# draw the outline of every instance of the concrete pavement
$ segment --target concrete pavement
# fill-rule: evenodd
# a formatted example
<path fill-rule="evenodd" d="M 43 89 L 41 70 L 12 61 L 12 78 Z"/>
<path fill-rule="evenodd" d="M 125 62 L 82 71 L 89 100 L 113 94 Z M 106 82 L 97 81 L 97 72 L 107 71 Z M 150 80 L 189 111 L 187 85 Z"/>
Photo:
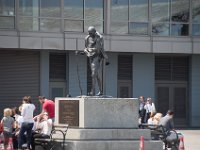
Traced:
<path fill-rule="evenodd" d="M 177 132 L 179 132 L 183 134 L 184 136 L 184 142 L 185 150 L 200 150 L 200 129 L 180 129 L 182 130 L 177 130 Z"/>

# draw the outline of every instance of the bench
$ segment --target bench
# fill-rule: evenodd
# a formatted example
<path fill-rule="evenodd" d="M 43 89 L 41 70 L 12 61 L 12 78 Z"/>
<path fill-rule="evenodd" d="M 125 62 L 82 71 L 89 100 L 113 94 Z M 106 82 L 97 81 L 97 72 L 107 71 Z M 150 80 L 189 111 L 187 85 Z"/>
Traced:
<path fill-rule="evenodd" d="M 50 135 L 50 138 L 35 138 L 34 140 L 36 148 L 37 146 L 42 147 L 43 150 L 64 150 L 65 143 L 65 139 L 68 129 L 68 125 L 64 126 L 54 125 Z"/>
<path fill-rule="evenodd" d="M 151 130 L 151 134 L 152 140 L 162 140 L 164 144 L 164 149 L 167 150 L 169 148 L 173 148 L 177 150 L 178 150 L 179 138 L 178 134 L 174 129 L 167 131 L 166 130 L 162 125 L 155 125 L 145 124 L 141 124 L 142 128 L 146 129 L 150 129 Z"/>

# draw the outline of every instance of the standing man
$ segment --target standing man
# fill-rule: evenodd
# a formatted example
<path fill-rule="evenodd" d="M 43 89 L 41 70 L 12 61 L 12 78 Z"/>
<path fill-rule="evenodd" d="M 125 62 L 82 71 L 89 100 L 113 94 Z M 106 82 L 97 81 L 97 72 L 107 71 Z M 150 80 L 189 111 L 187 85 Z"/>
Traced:
<path fill-rule="evenodd" d="M 84 52 L 87 56 L 89 59 L 90 66 L 92 79 L 92 87 L 90 93 L 91 96 L 95 95 L 95 88 L 96 82 L 97 80 L 99 91 L 98 96 L 103 95 L 103 89 L 102 72 L 102 65 L 104 65 L 104 59 L 108 59 L 108 56 L 105 54 L 104 49 L 103 36 L 97 32 L 95 28 L 92 26 L 91 25 L 88 29 L 88 34 L 85 38 L 85 47 Z M 108 65 L 108 62 L 107 63 Z"/>
<path fill-rule="evenodd" d="M 146 111 L 144 107 L 145 105 L 145 100 L 144 96 L 140 96 L 139 99 L 139 122 L 140 124 L 145 123 L 145 117 Z"/>
<path fill-rule="evenodd" d="M 39 98 L 38 96 L 39 100 L 42 105 L 42 111 L 40 115 L 43 115 L 45 111 L 46 112 L 47 112 L 50 119 L 52 119 L 53 123 L 54 122 L 55 114 L 55 103 L 51 100 L 45 98 L 45 96 L 39 96 Z"/>

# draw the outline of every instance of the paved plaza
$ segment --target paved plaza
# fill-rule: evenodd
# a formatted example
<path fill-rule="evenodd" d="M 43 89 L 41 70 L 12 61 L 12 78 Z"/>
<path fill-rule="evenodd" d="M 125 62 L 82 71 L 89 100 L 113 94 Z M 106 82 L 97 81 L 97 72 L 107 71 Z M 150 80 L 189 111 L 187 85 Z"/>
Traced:
<path fill-rule="evenodd" d="M 185 129 L 183 130 L 178 130 L 178 132 L 182 133 L 184 136 L 184 140 L 185 150 L 200 150 L 200 129 Z"/>

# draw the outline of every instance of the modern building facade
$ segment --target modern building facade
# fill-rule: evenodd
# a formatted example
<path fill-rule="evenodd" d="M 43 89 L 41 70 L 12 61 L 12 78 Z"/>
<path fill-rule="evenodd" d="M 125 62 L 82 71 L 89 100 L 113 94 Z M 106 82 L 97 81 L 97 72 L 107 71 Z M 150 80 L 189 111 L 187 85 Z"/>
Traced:
<path fill-rule="evenodd" d="M 91 25 L 95 27 L 104 37 L 104 47 L 109 57 L 110 65 L 104 68 L 104 88 L 105 94 L 115 97 L 136 97 L 143 95 L 146 97 L 152 97 L 156 105 L 158 111 L 164 113 L 169 109 L 175 110 L 175 122 L 177 126 L 192 127 L 200 127 L 200 111 L 199 107 L 200 87 L 200 0 L 0 0 L 0 108 L 19 106 L 21 99 L 24 95 L 31 95 L 34 102 L 39 109 L 38 95 L 44 95 L 51 98 L 69 95 L 73 96 L 86 95 L 90 85 L 90 75 L 88 70 L 87 57 L 83 56 L 75 55 L 75 50 L 84 50 L 84 39 L 87 34 L 87 28 Z"/>

